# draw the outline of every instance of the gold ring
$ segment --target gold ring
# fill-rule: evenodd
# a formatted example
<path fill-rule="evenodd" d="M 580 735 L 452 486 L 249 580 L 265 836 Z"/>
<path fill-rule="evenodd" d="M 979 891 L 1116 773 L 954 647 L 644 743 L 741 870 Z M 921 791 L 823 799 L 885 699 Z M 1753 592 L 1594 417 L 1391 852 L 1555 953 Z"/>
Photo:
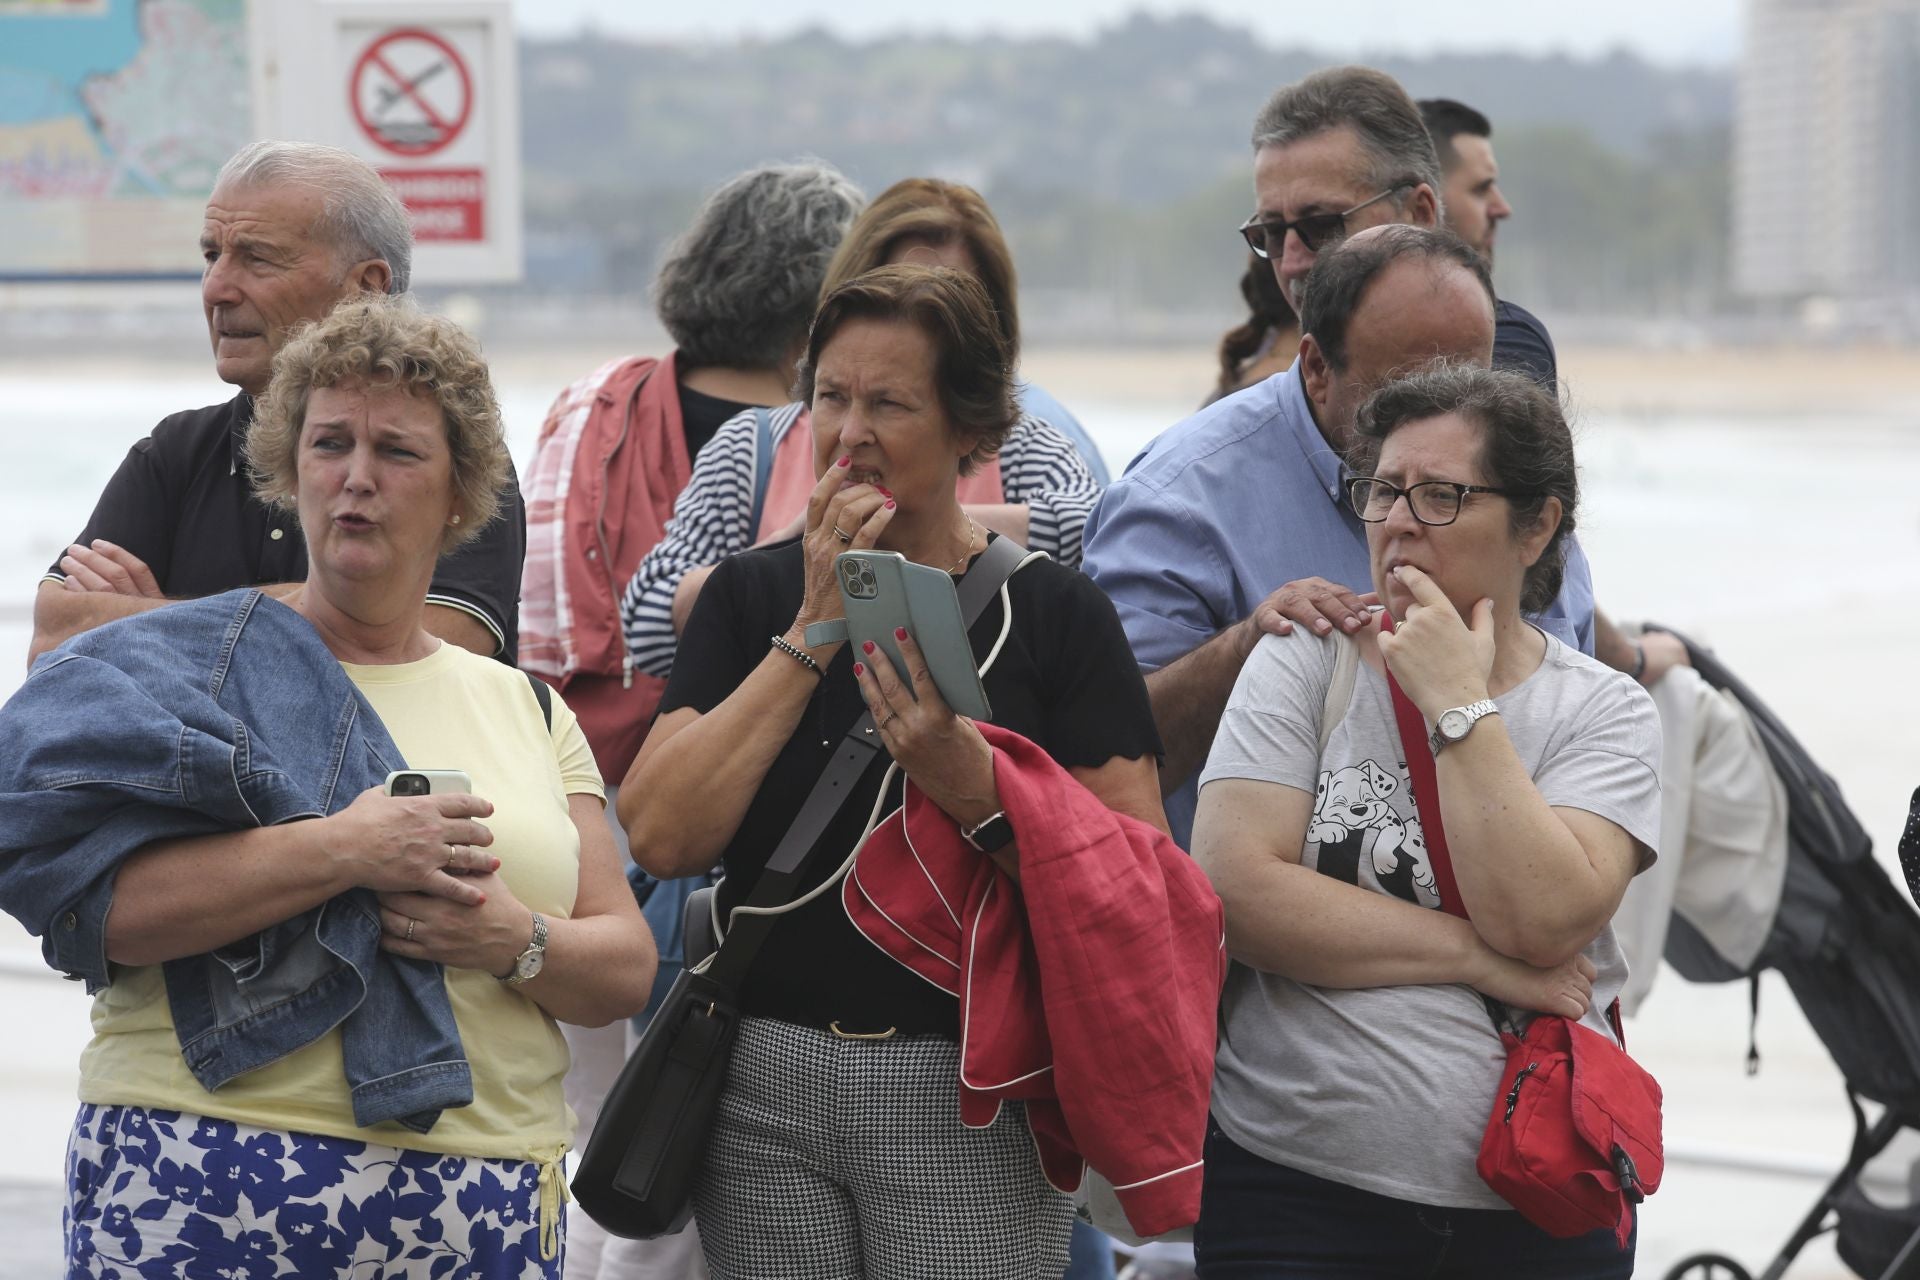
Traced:
<path fill-rule="evenodd" d="M 404 936 L 404 940 L 409 942 L 413 941 L 415 928 L 418 921 L 412 918 L 408 918 L 408 925 Z"/>
<path fill-rule="evenodd" d="M 883 729 L 894 720 L 899 718 L 900 712 L 894 711 L 888 714 L 885 718 L 878 722 L 878 727 Z"/>
<path fill-rule="evenodd" d="M 457 851 L 457 846 L 450 843 L 446 845 L 447 853 L 445 864 L 446 867 L 451 867 L 454 863 Z"/>

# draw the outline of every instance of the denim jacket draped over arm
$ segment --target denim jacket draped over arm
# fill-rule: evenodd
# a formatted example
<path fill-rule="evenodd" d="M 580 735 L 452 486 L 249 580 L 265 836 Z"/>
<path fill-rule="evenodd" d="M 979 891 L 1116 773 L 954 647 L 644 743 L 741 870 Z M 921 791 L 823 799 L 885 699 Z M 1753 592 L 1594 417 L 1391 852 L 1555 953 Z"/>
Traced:
<path fill-rule="evenodd" d="M 40 658 L 0 716 L 0 905 L 40 938 L 47 963 L 96 991 L 112 981 L 104 931 L 121 863 L 154 841 L 267 826 L 333 814 L 405 763 L 382 723 L 308 622 L 256 590 L 242 590 L 139 614 L 81 634 Z M 393 1121 L 424 1134 L 444 1109 L 472 1102 L 472 1081 L 439 965 L 381 952 L 377 900 L 370 890 L 354 888 L 298 916 L 207 954 L 171 960 L 163 967 L 168 1000 L 186 1065 L 208 1091 L 312 1043 L 338 1025 L 357 1126 Z"/>

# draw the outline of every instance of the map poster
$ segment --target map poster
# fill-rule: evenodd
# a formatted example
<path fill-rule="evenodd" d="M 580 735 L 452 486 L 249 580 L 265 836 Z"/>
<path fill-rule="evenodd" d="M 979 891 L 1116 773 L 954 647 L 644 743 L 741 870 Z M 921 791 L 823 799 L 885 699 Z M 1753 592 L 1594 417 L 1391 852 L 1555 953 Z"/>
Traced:
<path fill-rule="evenodd" d="M 112 279 L 198 276 L 197 239 L 206 197 L 221 163 L 254 136 L 245 0 L 0 0 L 0 280 Z"/>

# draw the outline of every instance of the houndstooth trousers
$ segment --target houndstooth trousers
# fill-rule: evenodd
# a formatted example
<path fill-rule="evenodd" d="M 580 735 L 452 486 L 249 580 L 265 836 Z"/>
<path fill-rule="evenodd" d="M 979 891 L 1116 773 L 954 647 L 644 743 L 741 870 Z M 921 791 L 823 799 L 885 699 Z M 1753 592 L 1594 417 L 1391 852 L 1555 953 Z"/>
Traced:
<path fill-rule="evenodd" d="M 1051 1188 L 1043 1175 L 1023 1107 L 1010 1102 L 988 1129 L 970 1130 L 959 1121 L 957 1044 L 928 1036 L 865 1042 L 768 1019 L 747 1019 L 741 1024 L 706 1159 L 694 1189 L 695 1215 L 714 1280 L 1057 1280 L 1065 1267 L 1073 1211 L 1069 1199 Z"/>

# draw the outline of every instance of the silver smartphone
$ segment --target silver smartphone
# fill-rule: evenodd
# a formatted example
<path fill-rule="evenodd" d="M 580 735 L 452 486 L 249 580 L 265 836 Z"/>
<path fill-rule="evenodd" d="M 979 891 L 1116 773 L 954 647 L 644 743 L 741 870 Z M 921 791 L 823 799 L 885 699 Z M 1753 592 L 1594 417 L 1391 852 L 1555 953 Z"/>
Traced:
<path fill-rule="evenodd" d="M 386 795 L 405 797 L 434 794 L 461 793 L 472 794 L 471 777 L 463 770 L 450 770 L 422 769 L 390 772 L 385 781 Z"/>
<path fill-rule="evenodd" d="M 844 552 L 836 557 L 836 569 L 850 641 L 856 646 L 856 656 L 864 642 L 871 641 L 884 651 L 904 684 L 907 672 L 894 636 L 895 627 L 906 627 L 918 645 L 942 699 L 958 714 L 982 721 L 991 717 L 991 709 L 976 666 L 953 579 L 944 571 L 908 561 L 900 553 L 865 550 Z"/>

